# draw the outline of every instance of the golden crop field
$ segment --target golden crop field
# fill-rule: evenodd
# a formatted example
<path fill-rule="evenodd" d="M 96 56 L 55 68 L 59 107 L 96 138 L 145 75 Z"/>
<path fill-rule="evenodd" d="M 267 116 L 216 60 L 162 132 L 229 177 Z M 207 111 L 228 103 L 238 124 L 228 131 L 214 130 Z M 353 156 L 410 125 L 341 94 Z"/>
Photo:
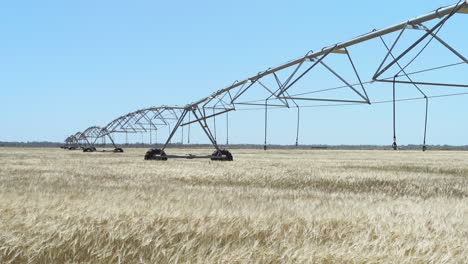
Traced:
<path fill-rule="evenodd" d="M 235 160 L 231 162 L 216 162 L 199 160 L 143 161 L 144 149 L 126 149 L 125 153 L 90 153 L 47 148 L 0 148 L 0 263 L 468 263 L 468 151 L 406 151 L 286 150 L 232 150 Z M 168 153 L 190 153 L 179 148 Z M 198 150 L 199 153 L 211 153 L 211 150 Z"/>

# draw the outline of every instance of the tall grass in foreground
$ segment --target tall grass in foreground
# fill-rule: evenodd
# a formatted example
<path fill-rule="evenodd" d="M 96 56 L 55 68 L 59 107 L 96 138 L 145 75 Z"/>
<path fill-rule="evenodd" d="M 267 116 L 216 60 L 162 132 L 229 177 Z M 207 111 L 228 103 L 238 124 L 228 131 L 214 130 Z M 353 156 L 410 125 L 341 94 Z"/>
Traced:
<path fill-rule="evenodd" d="M 311 150 L 277 150 L 264 152 L 259 150 L 234 150 L 235 162 L 214 162 L 198 160 L 143 161 L 143 149 L 132 149 L 122 154 L 73 152 L 59 149 L 26 149 L 0 148 L 0 263 L 272 263 L 466 263 L 468 256 L 468 152 L 369 151 Z M 186 150 L 173 150 L 182 154 Z"/>

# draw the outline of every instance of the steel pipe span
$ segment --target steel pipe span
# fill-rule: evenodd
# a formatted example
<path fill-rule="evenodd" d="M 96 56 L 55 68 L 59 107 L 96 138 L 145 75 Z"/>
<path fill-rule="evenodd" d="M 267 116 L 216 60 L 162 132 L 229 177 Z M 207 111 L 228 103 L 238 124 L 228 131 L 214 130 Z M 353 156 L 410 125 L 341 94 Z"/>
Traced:
<path fill-rule="evenodd" d="M 69 145 L 75 142 L 79 147 L 84 149 L 85 152 L 93 152 L 97 151 L 95 144 L 99 138 L 109 138 L 114 148 L 114 152 L 124 152 L 121 148 L 117 146 L 111 134 L 120 133 L 143 133 L 157 130 L 170 124 L 177 121 L 184 108 L 177 106 L 160 106 L 158 107 L 151 107 L 137 110 L 116 118 L 103 127 L 96 126 L 92 126 L 84 130 L 84 131 L 68 137 L 65 141 L 65 145 Z"/>
<path fill-rule="evenodd" d="M 195 106 L 235 88 L 257 79 L 258 79 L 281 70 L 298 64 L 308 59 L 313 59 L 326 54 L 334 50 L 338 50 L 355 45 L 362 42 L 395 32 L 402 29 L 407 25 L 423 23 L 437 18 L 441 18 L 450 14 L 454 10 L 459 13 L 468 13 L 468 0 L 465 0 L 449 6 L 439 8 L 431 12 L 403 22 L 398 24 L 377 30 L 372 31 L 347 41 L 340 42 L 336 44 L 325 47 L 318 51 L 290 61 L 276 67 L 264 71 L 235 83 L 208 96 L 190 104 L 191 106 Z"/>
<path fill-rule="evenodd" d="M 372 104 L 364 85 L 374 82 L 389 82 L 393 84 L 393 119 L 394 137 L 393 148 L 397 150 L 395 124 L 396 114 L 395 109 L 397 100 L 395 96 L 395 88 L 397 84 L 411 85 L 421 94 L 421 98 L 426 100 L 423 150 L 425 150 L 428 107 L 428 100 L 435 96 L 428 96 L 420 86 L 433 85 L 451 87 L 464 87 L 468 88 L 468 84 L 458 84 L 435 82 L 414 81 L 410 76 L 419 72 L 408 73 L 404 69 L 415 60 L 424 50 L 428 44 L 426 44 L 406 66 L 402 67 L 399 61 L 424 40 L 437 41 L 459 58 L 460 62 L 430 69 L 423 71 L 435 70 L 457 65 L 468 63 L 466 58 L 437 35 L 447 20 L 457 13 L 468 14 L 468 0 L 464 0 L 452 5 L 440 8 L 428 13 L 388 27 L 372 31 L 354 38 L 325 47 L 315 52 L 310 51 L 306 55 L 261 72 L 217 91 L 208 96 L 184 106 L 163 106 L 141 109 L 116 118 L 101 128 L 94 128 L 84 133 L 67 138 L 66 142 L 85 140 L 92 130 L 96 138 L 107 136 L 112 140 L 111 133 L 135 133 L 151 131 L 175 122 L 167 140 L 161 149 L 150 149 L 144 159 L 168 160 L 166 158 L 210 158 L 214 160 L 232 160 L 232 155 L 226 150 L 219 147 L 216 138 L 216 133 L 212 132 L 206 120 L 236 110 L 236 106 L 264 106 L 265 112 L 265 151 L 267 143 L 267 113 L 268 107 L 297 107 L 297 130 L 296 145 L 298 144 L 300 107 L 296 101 L 300 100 L 330 102 L 337 102 L 345 104 Z M 198 123 L 216 150 L 212 155 L 196 156 L 190 154 L 185 156 L 167 155 L 163 152 L 179 127 L 194 123 Z M 388 52 L 370 81 L 363 82 L 347 48 L 379 37 Z M 307 93 L 289 95 L 288 90 L 292 86 L 311 70 L 320 66 L 324 68 L 342 82 L 344 86 Z M 332 53 L 345 55 L 349 68 L 359 82 L 353 83 L 347 80 L 324 61 Z M 342 88 L 348 88 L 360 99 L 320 98 L 303 97 L 298 95 L 308 94 Z M 394 47 L 399 41 L 405 30 L 420 30 L 424 34 L 405 49 L 401 54 L 395 54 Z M 269 92 L 267 96 L 258 100 L 244 101 L 240 100 L 244 93 L 255 85 Z M 388 71 L 393 66 L 398 66 L 399 72 L 392 78 L 379 78 L 382 74 Z M 392 45 L 386 43 L 382 36 L 397 32 L 399 33 Z M 288 68 L 294 69 L 283 81 L 278 76 L 279 72 Z M 265 84 L 266 77 L 275 80 L 277 87 L 273 87 Z M 433 20 L 440 19 L 435 26 L 428 28 L 423 23 Z M 306 70 L 301 69 L 301 66 L 310 63 Z M 190 120 L 191 114 L 194 119 Z M 407 78 L 403 80 L 398 78 Z"/>

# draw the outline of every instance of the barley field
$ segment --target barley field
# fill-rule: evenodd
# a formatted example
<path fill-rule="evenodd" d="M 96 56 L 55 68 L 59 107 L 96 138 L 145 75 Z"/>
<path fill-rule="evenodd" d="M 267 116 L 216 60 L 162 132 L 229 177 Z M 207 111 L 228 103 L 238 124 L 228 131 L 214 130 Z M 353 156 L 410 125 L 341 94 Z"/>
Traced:
<path fill-rule="evenodd" d="M 216 162 L 204 160 L 143 161 L 144 149 L 126 149 L 126 153 L 88 153 L 48 148 L 0 148 L 0 263 L 468 263 L 468 151 L 421 151 L 271 150 L 233 150 L 234 162 Z M 183 154 L 190 150 L 176 149 L 168 152 Z M 211 154 L 212 150 L 197 150 L 198 153 Z"/>

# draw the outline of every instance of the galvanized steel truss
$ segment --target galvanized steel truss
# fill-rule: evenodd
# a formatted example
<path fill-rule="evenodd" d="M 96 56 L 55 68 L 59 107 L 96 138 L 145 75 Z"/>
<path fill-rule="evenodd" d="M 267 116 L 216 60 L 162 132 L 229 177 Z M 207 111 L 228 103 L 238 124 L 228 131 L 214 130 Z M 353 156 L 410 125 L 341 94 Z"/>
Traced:
<path fill-rule="evenodd" d="M 198 123 L 216 150 L 214 154 L 201 157 L 219 160 L 232 160 L 232 155 L 219 147 L 215 134 L 211 131 L 207 120 L 211 118 L 237 110 L 244 106 L 259 106 L 265 109 L 265 150 L 266 144 L 268 108 L 296 108 L 298 116 L 296 145 L 298 141 L 300 109 L 299 101 L 310 101 L 331 102 L 345 104 L 371 104 L 365 85 L 374 82 L 390 82 L 393 86 L 393 127 L 394 133 L 393 148 L 397 150 L 396 135 L 396 100 L 395 92 L 397 84 L 412 85 L 426 101 L 426 109 L 423 150 L 426 150 L 427 113 L 430 96 L 427 96 L 421 86 L 432 85 L 452 87 L 468 87 L 468 84 L 453 84 L 453 83 L 417 81 L 411 76 L 423 72 L 468 63 L 467 59 L 438 35 L 439 32 L 446 22 L 457 13 L 468 13 L 468 0 L 464 0 L 449 6 L 440 8 L 432 12 L 389 27 L 367 33 L 355 38 L 326 47 L 316 52 L 310 51 L 301 57 L 274 68 L 270 68 L 246 79 L 241 81 L 236 81 L 231 85 L 195 102 L 189 104 L 183 107 L 162 106 L 139 110 L 117 118 L 101 129 L 99 136 L 109 135 L 113 133 L 135 133 L 156 130 L 163 126 L 167 126 L 172 122 L 176 122 L 165 143 L 161 149 L 152 150 L 149 159 L 166 159 L 172 157 L 197 158 L 192 155 L 184 156 L 166 155 L 164 151 L 179 128 L 191 124 Z M 387 52 L 384 58 L 370 81 L 363 82 L 348 48 L 353 46 L 376 38 L 380 39 Z M 459 58 L 460 62 L 415 72 L 406 72 L 408 68 L 424 50 L 431 41 L 437 41 Z M 295 94 L 290 94 L 298 82 L 312 71 L 319 67 L 326 70 L 341 82 L 343 86 Z M 341 56 L 347 61 L 348 69 L 356 78 L 358 82 L 349 81 L 326 61 L 332 56 Z M 395 54 L 394 49 L 406 30 L 417 30 L 424 32 L 422 36 L 412 43 L 401 53 Z M 318 93 L 336 89 L 347 89 L 355 96 L 352 98 L 323 98 L 314 96 Z M 253 100 L 248 100 L 243 97 L 248 91 L 253 89 L 265 91 L 266 95 L 261 98 Z M 415 50 L 424 41 L 428 41 L 416 55 L 402 66 L 402 58 L 407 57 L 410 52 Z M 381 37 L 395 32 L 398 34 L 391 46 Z M 429 28 L 423 24 L 437 18 L 442 19 L 433 26 Z M 390 77 L 381 77 L 396 67 L 398 72 Z M 224 159 L 229 155 L 231 159 Z M 281 79 L 280 75 L 286 76 Z"/>

